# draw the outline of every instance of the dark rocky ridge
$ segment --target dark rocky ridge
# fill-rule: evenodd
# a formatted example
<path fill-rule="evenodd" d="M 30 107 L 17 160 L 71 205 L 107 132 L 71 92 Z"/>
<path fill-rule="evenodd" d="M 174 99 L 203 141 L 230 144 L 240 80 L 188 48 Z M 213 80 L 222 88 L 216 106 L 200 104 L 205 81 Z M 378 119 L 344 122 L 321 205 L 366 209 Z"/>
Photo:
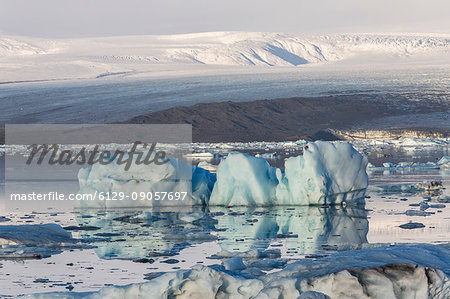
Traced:
<path fill-rule="evenodd" d="M 235 142 L 296 140 L 300 139 L 317 140 L 347 139 L 334 133 L 337 130 L 348 130 L 357 129 L 374 120 L 394 116 L 406 116 L 410 115 L 427 117 L 430 113 L 449 111 L 449 103 L 435 102 L 420 102 L 410 101 L 404 98 L 386 97 L 382 100 L 366 95 L 356 96 L 333 96 L 310 98 L 294 98 L 267 100 L 259 100 L 247 102 L 235 102 L 203 103 L 185 107 L 178 107 L 142 115 L 129 119 L 126 123 L 164 124 L 193 124 L 193 142 Z M 409 129 L 418 130 L 423 135 L 438 133 L 439 137 L 448 136 L 448 127 L 422 127 L 418 122 L 415 127 Z M 390 124 L 386 123 L 383 128 L 371 128 L 389 131 L 403 129 L 402 124 Z"/>

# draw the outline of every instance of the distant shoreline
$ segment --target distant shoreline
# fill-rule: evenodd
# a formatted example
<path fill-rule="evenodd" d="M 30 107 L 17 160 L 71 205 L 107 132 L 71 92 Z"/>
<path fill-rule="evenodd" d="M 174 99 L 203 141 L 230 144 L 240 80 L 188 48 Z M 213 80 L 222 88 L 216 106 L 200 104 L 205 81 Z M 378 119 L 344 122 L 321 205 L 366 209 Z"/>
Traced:
<path fill-rule="evenodd" d="M 193 124 L 193 142 L 241 142 L 264 141 L 280 141 L 304 139 L 309 140 L 347 140 L 385 138 L 394 139 L 400 137 L 425 137 L 448 138 L 450 130 L 450 123 L 448 119 L 449 103 L 429 102 L 423 103 L 393 96 L 386 98 L 381 101 L 370 95 L 358 96 L 333 96 L 310 98 L 294 98 L 237 102 L 203 103 L 185 107 L 176 107 L 165 110 L 140 115 L 130 119 L 125 123 L 163 124 L 168 123 L 182 123 Z"/>

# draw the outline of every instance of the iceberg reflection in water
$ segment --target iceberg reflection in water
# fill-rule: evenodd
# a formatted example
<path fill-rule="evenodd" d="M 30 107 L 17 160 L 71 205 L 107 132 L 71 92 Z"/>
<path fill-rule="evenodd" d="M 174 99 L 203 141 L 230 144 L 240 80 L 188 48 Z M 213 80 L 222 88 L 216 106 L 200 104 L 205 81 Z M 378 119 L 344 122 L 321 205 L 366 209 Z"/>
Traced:
<path fill-rule="evenodd" d="M 307 255 L 360 247 L 367 242 L 368 225 L 367 212 L 363 207 L 317 206 L 285 207 L 235 208 L 214 207 L 204 208 L 196 207 L 165 210 L 135 210 L 121 209 L 106 211 L 82 210 L 77 219 L 81 226 L 92 230 L 82 230 L 80 237 L 93 240 L 97 247 L 96 252 L 101 259 L 133 259 L 177 255 L 182 250 L 195 245 L 211 242 L 219 246 L 218 256 L 225 256 L 252 251 L 259 252 L 270 250 L 278 255 L 293 258 Z"/>

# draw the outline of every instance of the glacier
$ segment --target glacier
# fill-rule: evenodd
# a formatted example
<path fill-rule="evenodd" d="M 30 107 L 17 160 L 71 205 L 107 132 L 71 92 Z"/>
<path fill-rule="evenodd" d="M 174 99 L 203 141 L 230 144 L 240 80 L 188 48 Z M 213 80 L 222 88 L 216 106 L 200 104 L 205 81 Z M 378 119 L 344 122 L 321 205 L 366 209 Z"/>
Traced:
<path fill-rule="evenodd" d="M 163 191 L 174 192 L 193 190 L 189 200 L 183 201 L 128 200 L 112 201 L 101 200 L 87 201 L 80 201 L 81 207 L 101 207 L 105 208 L 118 207 L 196 205 L 227 206 L 257 206 L 290 205 L 353 204 L 363 203 L 368 181 L 366 170 L 368 161 L 348 143 L 308 142 L 304 147 L 302 156 L 289 158 L 285 163 L 285 171 L 270 166 L 266 160 L 241 153 L 231 153 L 219 163 L 216 174 L 177 159 L 171 158 L 169 163 L 162 165 L 134 165 L 128 172 L 114 162 L 107 165 L 95 165 L 90 169 L 83 169 L 79 171 L 80 194 L 96 194 L 100 192 L 122 192 L 126 194 Z"/>
<path fill-rule="evenodd" d="M 296 67 L 308 64 L 313 65 L 344 61 L 357 64 L 359 59 L 366 62 L 375 58 L 387 64 L 430 60 L 440 64 L 444 61 L 448 61 L 449 39 L 447 34 L 344 34 L 322 35 L 298 35 L 286 33 L 256 32 L 208 32 L 204 33 L 170 35 L 124 36 L 70 39 L 50 39 L 15 36 L 0 36 L 0 62 L 3 68 L 0 78 L 0 82 L 9 82 L 35 80 L 86 79 L 95 79 L 130 76 L 154 76 L 156 67 L 161 73 L 172 74 L 195 73 L 210 66 L 221 66 L 218 71 L 223 71 L 225 66 Z"/>

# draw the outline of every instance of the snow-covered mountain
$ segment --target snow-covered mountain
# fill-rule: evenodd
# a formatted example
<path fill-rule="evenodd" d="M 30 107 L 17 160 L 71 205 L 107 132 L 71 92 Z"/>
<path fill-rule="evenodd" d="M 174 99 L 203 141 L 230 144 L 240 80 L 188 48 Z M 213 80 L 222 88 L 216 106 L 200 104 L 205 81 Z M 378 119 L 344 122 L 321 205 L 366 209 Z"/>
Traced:
<path fill-rule="evenodd" d="M 199 64 L 232 66 L 236 65 L 293 66 L 350 60 L 356 57 L 382 57 L 409 59 L 426 55 L 445 54 L 441 57 L 449 56 L 450 42 L 450 35 L 406 35 L 384 34 L 349 34 L 318 36 L 299 36 L 290 34 L 243 32 L 214 32 L 208 33 L 156 36 L 136 36 L 49 40 L 45 39 L 14 37 L 0 37 L 0 69 L 14 77 L 14 73 L 25 67 L 32 67 L 35 72 L 39 65 L 51 73 L 53 69 L 66 65 L 64 70 L 69 77 L 76 74 L 98 74 L 142 70 L 155 65 L 186 65 Z"/>

